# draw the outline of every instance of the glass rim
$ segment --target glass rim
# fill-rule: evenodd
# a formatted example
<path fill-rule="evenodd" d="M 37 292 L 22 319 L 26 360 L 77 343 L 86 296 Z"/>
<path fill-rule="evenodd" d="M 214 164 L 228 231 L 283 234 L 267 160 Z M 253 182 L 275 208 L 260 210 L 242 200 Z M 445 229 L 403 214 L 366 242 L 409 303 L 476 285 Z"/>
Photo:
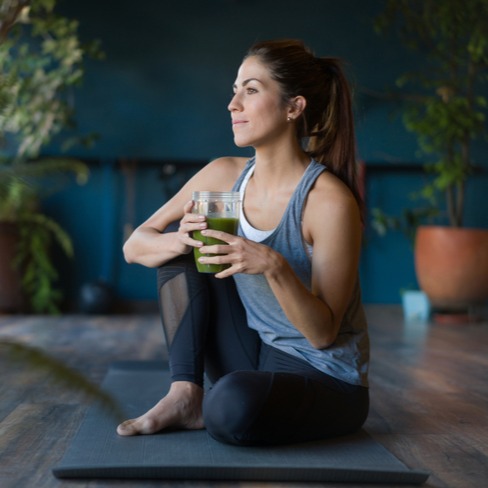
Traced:
<path fill-rule="evenodd" d="M 205 199 L 211 200 L 216 199 L 233 199 L 231 200 L 241 199 L 241 192 L 237 191 L 193 191 L 192 194 L 192 201 L 198 200 Z"/>

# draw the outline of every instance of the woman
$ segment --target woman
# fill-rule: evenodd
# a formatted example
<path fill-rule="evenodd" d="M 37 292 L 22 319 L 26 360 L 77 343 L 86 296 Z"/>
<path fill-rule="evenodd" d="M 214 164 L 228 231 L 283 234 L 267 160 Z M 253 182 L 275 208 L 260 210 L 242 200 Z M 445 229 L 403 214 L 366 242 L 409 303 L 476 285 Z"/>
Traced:
<path fill-rule="evenodd" d="M 150 434 L 166 428 L 205 429 L 218 441 L 242 445 L 262 445 L 304 441 L 354 432 L 362 426 L 368 413 L 367 375 L 369 347 L 366 323 L 360 299 L 358 268 L 361 243 L 361 204 L 355 177 L 355 141 L 349 88 L 339 62 L 331 58 L 317 58 L 298 40 L 260 42 L 249 50 L 238 71 L 229 108 L 236 146 L 253 146 L 256 155 L 251 159 L 224 157 L 210 163 L 184 185 L 182 189 L 135 231 L 123 247 L 127 262 L 158 268 L 159 294 L 163 326 L 169 348 L 172 382 L 169 392 L 157 405 L 137 419 L 128 420 L 117 427 L 120 435 Z M 238 236 L 207 229 L 204 216 L 192 214 L 191 192 L 198 191 L 242 191 L 243 207 Z M 206 256 L 201 262 L 231 265 L 214 276 L 197 273 L 191 252 L 197 246 Z M 227 243 L 207 247 L 191 236 L 198 229 Z M 203 395 L 203 373 L 210 379 L 211 389 Z"/>

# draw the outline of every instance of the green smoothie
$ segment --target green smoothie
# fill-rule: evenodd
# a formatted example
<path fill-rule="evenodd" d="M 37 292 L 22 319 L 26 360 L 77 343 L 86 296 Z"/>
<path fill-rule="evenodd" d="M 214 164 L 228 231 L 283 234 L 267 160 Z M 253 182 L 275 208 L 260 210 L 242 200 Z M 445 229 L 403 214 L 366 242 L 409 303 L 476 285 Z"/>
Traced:
<path fill-rule="evenodd" d="M 210 217 L 206 218 L 208 229 L 218 230 L 234 235 L 237 233 L 238 223 L 238 218 Z M 194 256 L 196 261 L 197 271 L 204 273 L 217 273 L 231 266 L 227 264 L 223 265 L 219 264 L 203 264 L 198 262 L 198 258 L 203 255 L 198 248 L 194 248 Z M 226 244 L 224 241 L 202 235 L 200 231 L 194 231 L 192 237 L 197 240 L 202 241 L 205 245 Z M 214 255 L 208 254 L 206 256 L 212 256 Z"/>

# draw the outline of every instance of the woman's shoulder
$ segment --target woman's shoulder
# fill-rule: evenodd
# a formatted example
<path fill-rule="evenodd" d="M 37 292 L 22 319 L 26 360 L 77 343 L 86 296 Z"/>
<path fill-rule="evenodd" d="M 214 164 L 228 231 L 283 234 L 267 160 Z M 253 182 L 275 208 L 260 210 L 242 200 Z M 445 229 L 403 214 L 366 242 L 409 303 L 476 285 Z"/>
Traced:
<path fill-rule="evenodd" d="M 209 166 L 212 170 L 217 170 L 241 173 L 245 166 L 249 158 L 243 157 L 226 156 L 224 157 L 220 157 L 210 161 Z"/>
<path fill-rule="evenodd" d="M 331 211 L 337 211 L 356 212 L 358 208 L 357 202 L 352 192 L 346 184 L 339 178 L 329 171 L 323 171 L 317 178 L 308 196 L 308 203 L 307 207 L 316 211 L 319 209 Z"/>
<path fill-rule="evenodd" d="M 213 190 L 230 189 L 242 172 L 248 160 L 247 158 L 227 156 L 229 157 L 222 157 L 212 160 L 206 165 L 202 169 L 190 182 L 193 187 L 196 183 L 199 187 L 205 186 L 209 190 Z"/>
<path fill-rule="evenodd" d="M 304 236 L 307 242 L 315 243 L 318 238 L 325 239 L 329 236 L 335 235 L 339 232 L 344 235 L 346 234 L 346 228 L 359 230 L 361 226 L 360 210 L 357 202 L 353 194 L 346 184 L 329 171 L 324 171 L 318 177 L 307 198 L 303 214 L 303 228 Z M 320 221 L 320 225 L 316 224 Z"/>

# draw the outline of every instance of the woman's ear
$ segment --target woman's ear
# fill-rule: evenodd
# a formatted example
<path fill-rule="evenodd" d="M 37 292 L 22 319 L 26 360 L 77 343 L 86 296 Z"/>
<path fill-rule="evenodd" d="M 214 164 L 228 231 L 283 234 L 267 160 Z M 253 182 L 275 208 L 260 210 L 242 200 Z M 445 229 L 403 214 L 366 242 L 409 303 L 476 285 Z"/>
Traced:
<path fill-rule="evenodd" d="M 288 110 L 288 118 L 293 120 L 299 118 L 305 109 L 306 107 L 306 99 L 302 96 L 298 96 L 291 99 L 290 102 Z"/>

